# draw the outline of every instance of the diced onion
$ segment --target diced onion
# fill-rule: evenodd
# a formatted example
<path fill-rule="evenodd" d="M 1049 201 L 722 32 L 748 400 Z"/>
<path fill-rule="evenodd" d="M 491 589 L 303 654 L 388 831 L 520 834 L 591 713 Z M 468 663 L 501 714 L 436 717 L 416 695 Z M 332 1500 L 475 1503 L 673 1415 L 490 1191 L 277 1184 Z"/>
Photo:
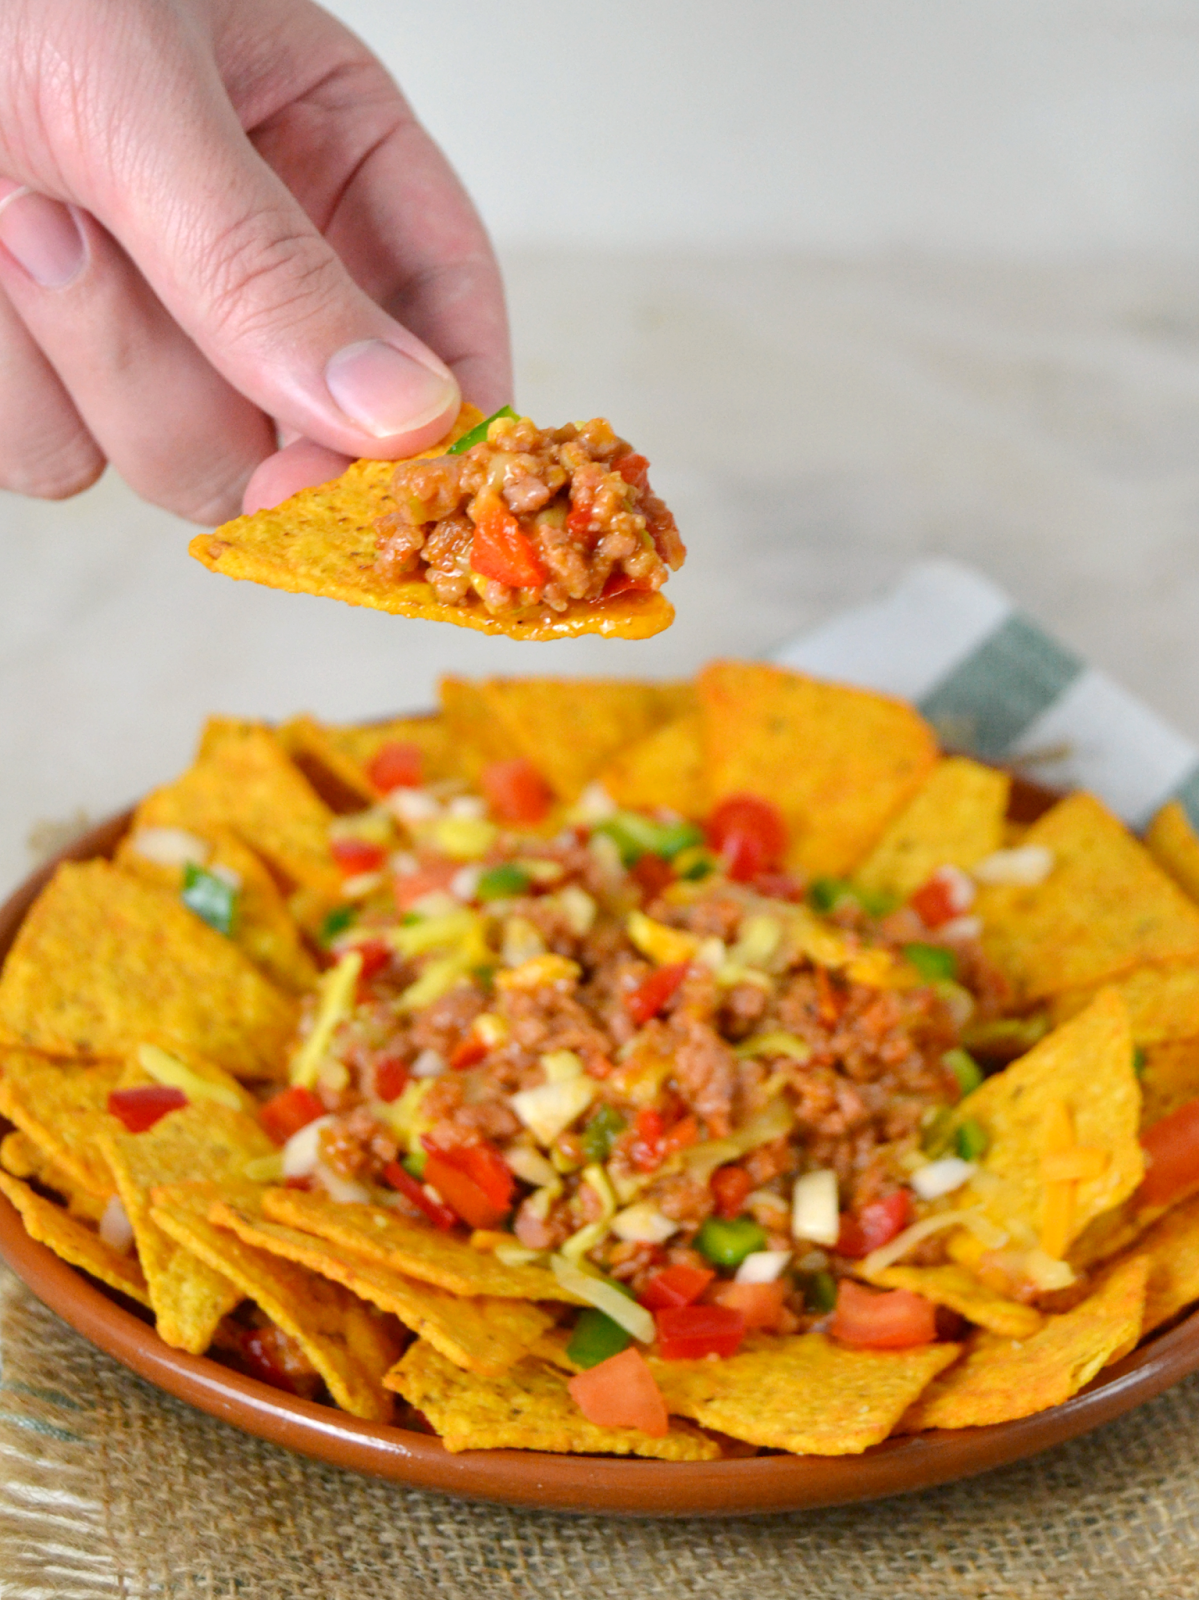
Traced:
<path fill-rule="evenodd" d="M 330 1169 L 325 1163 L 317 1161 L 313 1174 L 334 1202 L 343 1204 L 368 1202 L 371 1198 L 370 1193 L 362 1184 L 344 1178 Z"/>
<path fill-rule="evenodd" d="M 561 1050 L 546 1053 L 540 1057 L 540 1064 L 545 1074 L 547 1083 L 556 1083 L 565 1082 L 578 1077 L 583 1073 L 583 1062 L 575 1052 L 568 1050 Z"/>
<path fill-rule="evenodd" d="M 792 1195 L 792 1234 L 795 1239 L 817 1244 L 832 1245 L 837 1242 L 840 1229 L 838 1187 L 836 1174 L 830 1169 L 820 1169 L 802 1175 L 795 1180 Z"/>
<path fill-rule="evenodd" d="M 677 1231 L 680 1224 L 664 1215 L 652 1202 L 644 1201 L 627 1206 L 612 1218 L 611 1231 L 623 1241 L 654 1244 L 662 1243 Z"/>
<path fill-rule="evenodd" d="M 331 1113 L 318 1118 L 304 1126 L 289 1138 L 283 1148 L 283 1176 L 288 1177 L 305 1177 L 313 1174 L 319 1158 L 319 1141 L 321 1130 L 333 1124 L 336 1117 Z"/>
<path fill-rule="evenodd" d="M 590 1104 L 596 1089 L 594 1081 L 584 1075 L 564 1081 L 550 1083 L 520 1091 L 512 1096 L 511 1104 L 520 1120 L 533 1134 L 538 1143 L 547 1148 Z"/>
<path fill-rule="evenodd" d="M 684 1161 L 689 1174 L 701 1183 L 706 1183 L 716 1168 L 735 1160 L 762 1145 L 786 1136 L 792 1125 L 793 1118 L 790 1108 L 782 1098 L 776 1098 L 761 1112 L 728 1138 L 706 1141 L 685 1152 Z"/>
<path fill-rule="evenodd" d="M 365 898 L 375 891 L 383 882 L 383 875 L 375 870 L 354 875 L 344 880 L 341 886 L 341 897 L 346 900 L 356 900 Z"/>
<path fill-rule="evenodd" d="M 929 1163 L 917 1169 L 911 1176 L 911 1187 L 922 1200 L 930 1201 L 939 1198 L 954 1191 L 973 1177 L 977 1169 L 974 1163 L 955 1156 L 950 1156 Z"/>
<path fill-rule="evenodd" d="M 564 917 L 571 932 L 577 937 L 584 937 L 590 930 L 596 917 L 597 909 L 595 900 L 584 890 L 577 885 L 571 884 L 559 891 L 554 898 Z"/>
<path fill-rule="evenodd" d="M 411 1077 L 419 1079 L 433 1078 L 439 1076 L 446 1071 L 446 1063 L 443 1057 L 435 1050 L 431 1048 L 426 1048 L 419 1053 L 412 1065 L 410 1072 Z"/>
<path fill-rule="evenodd" d="M 585 787 L 569 813 L 570 820 L 582 824 L 593 824 L 604 820 L 614 814 L 617 809 L 616 803 L 599 782 L 594 781 Z"/>
<path fill-rule="evenodd" d="M 1054 855 L 1047 847 L 1033 844 L 997 851 L 975 864 L 971 872 L 978 882 L 991 885 L 1034 886 L 1044 881 L 1054 868 Z"/>
<path fill-rule="evenodd" d="M 471 795 L 458 795 L 450 799 L 447 806 L 447 812 L 450 817 L 461 819 L 480 820 L 485 819 L 487 812 L 486 802 L 479 796 Z"/>
<path fill-rule="evenodd" d="M 504 1159 L 510 1170 L 521 1180 L 537 1188 L 553 1183 L 558 1176 L 551 1162 L 539 1151 L 529 1146 L 518 1145 L 504 1152 Z"/>
<path fill-rule="evenodd" d="M 972 915 L 960 915 L 939 926 L 937 936 L 940 940 L 953 942 L 979 939 L 983 931 L 983 924 L 979 917 Z"/>
<path fill-rule="evenodd" d="M 441 815 L 441 805 L 435 797 L 424 790 L 405 787 L 400 787 L 390 792 L 385 802 L 388 808 L 400 822 L 409 827 L 430 822 Z"/>
<path fill-rule="evenodd" d="M 205 865 L 211 854 L 211 847 L 206 841 L 182 829 L 170 827 L 144 827 L 136 830 L 130 839 L 130 848 L 144 859 L 165 867 L 184 867 L 190 864 Z"/>
<path fill-rule="evenodd" d="M 240 891 L 243 886 L 243 880 L 241 874 L 227 866 L 218 863 L 210 866 L 209 870 L 211 875 L 217 878 L 234 891 Z"/>
<path fill-rule="evenodd" d="M 734 1281 L 742 1283 L 768 1283 L 776 1281 L 782 1274 L 791 1258 L 791 1251 L 755 1251 L 746 1256 L 737 1269 Z"/>
<path fill-rule="evenodd" d="M 483 868 L 476 864 L 463 866 L 450 881 L 450 893 L 461 901 L 470 902 L 476 897 Z"/>
<path fill-rule="evenodd" d="M 235 1110 L 242 1109 L 245 1100 L 234 1085 L 209 1081 L 158 1046 L 142 1044 L 137 1053 L 139 1065 L 155 1082 L 182 1090 L 190 1100 L 208 1099 Z"/>
<path fill-rule="evenodd" d="M 107 1203 L 99 1223 L 99 1236 L 106 1244 L 123 1253 L 129 1250 L 133 1242 L 134 1236 L 132 1226 L 119 1195 L 114 1194 Z"/>
<path fill-rule="evenodd" d="M 550 1266 L 561 1288 L 571 1295 L 586 1302 L 602 1312 L 640 1342 L 649 1343 L 654 1339 L 656 1331 L 654 1319 L 650 1312 L 609 1283 L 585 1272 L 558 1254 L 550 1256 Z"/>
<path fill-rule="evenodd" d="M 974 902 L 976 891 L 975 884 L 971 877 L 959 867 L 952 864 L 944 864 L 933 873 L 932 878 L 946 890 L 949 904 L 955 915 L 959 916 L 968 911 Z"/>

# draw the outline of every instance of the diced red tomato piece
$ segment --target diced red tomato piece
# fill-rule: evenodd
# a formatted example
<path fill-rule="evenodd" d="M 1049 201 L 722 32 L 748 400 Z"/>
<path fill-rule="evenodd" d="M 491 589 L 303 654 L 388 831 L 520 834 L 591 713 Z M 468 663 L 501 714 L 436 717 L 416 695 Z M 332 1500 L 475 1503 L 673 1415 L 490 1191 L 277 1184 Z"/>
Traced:
<path fill-rule="evenodd" d="M 487 1056 L 487 1047 L 482 1040 L 473 1034 L 467 1034 L 459 1043 L 450 1057 L 449 1064 L 452 1069 L 461 1071 L 468 1069 L 480 1063 Z"/>
<path fill-rule="evenodd" d="M 439 890 L 446 890 L 460 868 L 457 864 L 447 861 L 424 866 L 412 873 L 399 875 L 394 879 L 393 891 L 398 912 L 402 915 L 425 896 Z"/>
<path fill-rule="evenodd" d="M 754 1187 L 753 1180 L 743 1168 L 734 1165 L 716 1168 L 710 1179 L 710 1187 L 714 1198 L 717 1215 L 728 1220 L 734 1219 L 741 1214 L 745 1200 Z"/>
<path fill-rule="evenodd" d="M 644 488 L 648 487 L 648 471 L 650 463 L 645 456 L 635 453 L 631 453 L 613 462 L 613 467 L 627 483 L 634 487 Z"/>
<path fill-rule="evenodd" d="M 107 1105 L 110 1112 L 119 1118 L 129 1132 L 138 1133 L 148 1130 L 169 1112 L 187 1106 L 189 1102 L 185 1093 L 180 1089 L 166 1085 L 152 1084 L 146 1086 L 115 1090 L 109 1094 Z"/>
<path fill-rule="evenodd" d="M 238 1340 L 238 1354 L 249 1375 L 271 1386 L 292 1394 L 300 1393 L 301 1386 L 297 1379 L 281 1362 L 277 1332 L 269 1328 L 241 1330 Z"/>
<path fill-rule="evenodd" d="M 789 1320 L 785 1303 L 787 1285 L 781 1280 L 763 1283 L 748 1283 L 732 1281 L 719 1282 L 708 1294 L 709 1303 L 732 1308 L 744 1314 L 746 1330 L 781 1331 Z"/>
<path fill-rule="evenodd" d="M 325 1108 L 317 1095 L 307 1088 L 295 1086 L 279 1092 L 261 1106 L 258 1113 L 261 1125 L 275 1143 L 281 1147 L 299 1130 L 325 1114 Z"/>
<path fill-rule="evenodd" d="M 700 1297 L 715 1277 L 713 1270 L 676 1262 L 654 1273 L 643 1285 L 639 1298 L 640 1303 L 654 1311 L 690 1305 Z"/>
<path fill-rule="evenodd" d="M 1152 1125 L 1140 1137 L 1146 1160 L 1146 1171 L 1137 1197 L 1148 1206 L 1168 1205 L 1199 1188 L 1199 1100 L 1192 1100 Z"/>
<path fill-rule="evenodd" d="M 385 1181 L 417 1207 L 436 1228 L 447 1232 L 457 1226 L 459 1219 L 455 1212 L 426 1192 L 421 1182 L 416 1179 L 396 1160 L 384 1166 L 382 1174 Z"/>
<path fill-rule="evenodd" d="M 645 591 L 653 586 L 641 582 L 631 575 L 619 570 L 615 570 L 609 574 L 601 594 L 601 598 L 607 599 L 626 592 L 637 591 Z"/>
<path fill-rule="evenodd" d="M 910 905 L 929 929 L 934 929 L 953 919 L 957 914 L 954 908 L 951 887 L 945 880 L 934 875 L 910 897 Z"/>
<path fill-rule="evenodd" d="M 286 1176 L 283 1181 L 283 1187 L 308 1192 L 315 1188 L 315 1178 L 311 1175 L 304 1175 L 300 1176 Z"/>
<path fill-rule="evenodd" d="M 630 1017 L 638 1026 L 642 1026 L 660 1013 L 682 984 L 688 969 L 688 963 L 676 963 L 657 968 L 646 977 L 638 987 L 624 996 L 624 1005 Z"/>
<path fill-rule="evenodd" d="M 856 1213 L 843 1213 L 840 1220 L 840 1232 L 835 1248 L 838 1254 L 854 1259 L 859 1259 L 890 1242 L 910 1223 L 912 1211 L 911 1191 L 901 1189 L 866 1204 Z"/>
<path fill-rule="evenodd" d="M 428 1136 L 423 1136 L 422 1143 L 429 1156 L 440 1158 L 470 1178 L 482 1191 L 490 1203 L 506 1212 L 510 1208 L 515 1188 L 514 1176 L 497 1148 L 484 1141 L 447 1148 L 441 1146 Z"/>
<path fill-rule="evenodd" d="M 546 575 L 531 541 L 521 528 L 515 516 L 500 504 L 493 504 L 485 510 L 476 525 L 469 564 L 474 572 L 513 588 L 541 588 L 546 583 Z"/>
<path fill-rule="evenodd" d="M 936 1306 L 924 1297 L 906 1290 L 874 1291 L 847 1278 L 839 1282 L 836 1304 L 829 1327 L 830 1334 L 843 1343 L 861 1348 L 900 1349 L 931 1342 L 936 1338 Z"/>
<path fill-rule="evenodd" d="M 701 1359 L 711 1353 L 724 1358 L 735 1354 L 747 1330 L 746 1318 L 741 1310 L 729 1306 L 708 1304 L 693 1304 L 686 1306 L 658 1310 L 655 1315 L 660 1353 L 667 1360 Z"/>
<path fill-rule="evenodd" d="M 396 1055 L 387 1055 L 376 1061 L 374 1068 L 374 1082 L 375 1094 L 380 1100 L 389 1103 L 397 1099 L 409 1080 L 409 1068 L 403 1057 Z"/>
<path fill-rule="evenodd" d="M 634 1127 L 629 1153 L 632 1163 L 639 1171 L 648 1172 L 655 1170 L 661 1163 L 661 1142 L 664 1129 L 662 1114 L 653 1108 L 645 1108 L 638 1113 Z"/>
<path fill-rule="evenodd" d="M 572 539 L 582 542 L 589 540 L 592 532 L 591 525 L 593 506 L 593 494 L 588 490 L 578 493 L 572 504 L 566 523 L 567 531 Z"/>
<path fill-rule="evenodd" d="M 418 745 L 404 741 L 389 741 L 382 746 L 367 765 L 367 775 L 375 789 L 384 794 L 401 787 L 418 787 L 422 784 L 423 768 L 423 753 Z"/>
<path fill-rule="evenodd" d="M 391 962 L 391 948 L 381 940 L 368 940 L 356 946 L 362 961 L 359 977 L 360 983 L 366 983 Z"/>
<path fill-rule="evenodd" d="M 661 1161 L 676 1152 L 690 1147 L 698 1142 L 700 1134 L 699 1122 L 694 1115 L 688 1115 L 679 1119 L 663 1133 L 659 1145 Z"/>
<path fill-rule="evenodd" d="M 738 882 L 750 882 L 761 873 L 780 867 L 787 840 L 787 829 L 782 815 L 773 804 L 752 794 L 737 794 L 727 798 L 716 807 L 709 818 L 706 831 L 710 846 L 722 859 L 729 876 Z"/>
<path fill-rule="evenodd" d="M 635 1428 L 652 1437 L 662 1437 L 668 1432 L 669 1422 L 667 1407 L 646 1360 L 636 1348 L 629 1348 L 572 1377 L 568 1383 L 569 1392 L 587 1419 L 597 1426 Z"/>
<path fill-rule="evenodd" d="M 674 874 L 669 864 L 660 856 L 647 852 L 641 856 L 630 870 L 630 876 L 637 884 L 642 892 L 643 900 L 647 901 L 654 898 L 674 880 Z"/>
<path fill-rule="evenodd" d="M 502 821 L 520 824 L 535 824 L 544 819 L 552 804 L 553 794 L 544 778 L 526 758 L 520 757 L 490 764 L 481 773 L 481 787 L 495 816 Z"/>
<path fill-rule="evenodd" d="M 351 837 L 334 837 L 330 843 L 330 851 L 337 865 L 344 875 L 352 876 L 377 870 L 386 860 L 386 852 L 383 847 L 365 840 Z"/>
<path fill-rule="evenodd" d="M 483 1229 L 495 1229 L 506 1217 L 508 1208 L 495 1205 L 474 1179 L 454 1166 L 441 1155 L 429 1154 L 424 1169 L 424 1181 L 433 1187 L 450 1208 L 472 1228 Z"/>

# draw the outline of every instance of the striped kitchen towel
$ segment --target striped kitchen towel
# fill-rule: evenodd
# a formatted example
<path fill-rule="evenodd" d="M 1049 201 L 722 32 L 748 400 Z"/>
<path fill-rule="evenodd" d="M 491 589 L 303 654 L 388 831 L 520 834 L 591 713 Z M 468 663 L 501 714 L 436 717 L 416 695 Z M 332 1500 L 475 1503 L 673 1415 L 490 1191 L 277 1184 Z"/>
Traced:
<path fill-rule="evenodd" d="M 1090 667 L 1015 608 L 1009 596 L 981 574 L 951 561 L 934 561 L 918 565 L 886 598 L 848 611 L 774 654 L 782 665 L 901 696 L 916 703 L 948 747 L 1019 765 L 1031 777 L 1051 787 L 1089 789 L 1136 829 L 1144 827 L 1164 800 L 1176 796 L 1199 827 L 1199 749 L 1104 673 Z"/>

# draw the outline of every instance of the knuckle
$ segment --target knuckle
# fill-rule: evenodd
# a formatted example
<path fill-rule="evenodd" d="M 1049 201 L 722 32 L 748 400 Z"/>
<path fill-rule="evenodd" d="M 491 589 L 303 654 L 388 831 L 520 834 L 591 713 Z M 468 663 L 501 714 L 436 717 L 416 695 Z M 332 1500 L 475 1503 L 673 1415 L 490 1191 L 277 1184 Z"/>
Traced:
<path fill-rule="evenodd" d="M 274 216 L 259 211 L 241 217 L 206 247 L 208 312 L 212 326 L 230 340 L 251 342 L 302 322 L 326 306 L 343 289 L 343 270 L 329 247 L 314 234 L 295 225 L 295 217 L 281 206 Z"/>

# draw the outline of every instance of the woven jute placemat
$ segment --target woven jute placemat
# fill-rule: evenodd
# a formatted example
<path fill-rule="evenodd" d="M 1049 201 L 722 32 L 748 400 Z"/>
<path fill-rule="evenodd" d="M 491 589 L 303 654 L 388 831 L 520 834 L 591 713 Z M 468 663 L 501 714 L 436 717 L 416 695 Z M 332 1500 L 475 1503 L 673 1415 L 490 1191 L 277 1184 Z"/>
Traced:
<path fill-rule="evenodd" d="M 159 1393 L 75 1335 L 0 1267 L 0 1600 L 298 1600 L 487 1600 L 528 1596 L 559 1600 L 825 1600 L 1180 1600 L 1199 1595 L 1199 1375 L 1095 1434 L 983 1478 L 880 1503 L 759 1519 L 643 1522 L 534 1513 L 453 1501 L 316 1464 L 260 1442 Z"/>

